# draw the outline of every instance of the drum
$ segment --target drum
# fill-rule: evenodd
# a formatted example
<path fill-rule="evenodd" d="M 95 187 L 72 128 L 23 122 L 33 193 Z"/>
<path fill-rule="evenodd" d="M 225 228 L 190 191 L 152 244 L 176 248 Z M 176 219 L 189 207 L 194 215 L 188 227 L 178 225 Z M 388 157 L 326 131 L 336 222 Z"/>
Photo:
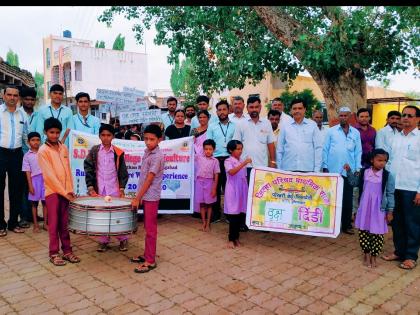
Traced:
<path fill-rule="evenodd" d="M 131 209 L 131 200 L 129 199 L 112 197 L 111 202 L 106 202 L 103 197 L 80 197 L 69 203 L 69 230 L 75 233 L 93 235 L 120 235 L 132 233 L 137 230 L 137 213 Z"/>

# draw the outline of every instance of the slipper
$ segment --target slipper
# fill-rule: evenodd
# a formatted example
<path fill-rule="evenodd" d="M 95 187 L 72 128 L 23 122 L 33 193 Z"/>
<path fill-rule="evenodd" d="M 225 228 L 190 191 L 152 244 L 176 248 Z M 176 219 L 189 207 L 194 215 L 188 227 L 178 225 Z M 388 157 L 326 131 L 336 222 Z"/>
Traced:
<path fill-rule="evenodd" d="M 50 262 L 54 264 L 56 266 L 62 266 L 66 265 L 66 261 L 65 261 L 58 255 L 52 255 L 50 258 Z"/>
<path fill-rule="evenodd" d="M 394 254 L 391 254 L 387 255 L 382 255 L 381 258 L 382 259 L 386 261 L 395 261 L 400 260 L 402 259 L 398 256 Z"/>
<path fill-rule="evenodd" d="M 71 252 L 71 253 L 66 254 L 62 257 L 63 259 L 68 261 L 72 263 L 79 263 L 81 261 L 79 257 L 75 255 Z"/>
<path fill-rule="evenodd" d="M 122 242 L 121 240 L 119 247 L 119 251 L 126 251 L 128 250 L 127 246 L 128 244 L 128 240 L 123 240 Z"/>
<path fill-rule="evenodd" d="M 145 273 L 150 271 L 156 268 L 157 266 L 156 262 L 155 264 L 147 265 L 143 264 L 140 266 L 135 268 L 134 271 L 134 272 L 139 273 Z"/>
<path fill-rule="evenodd" d="M 12 231 L 15 233 L 23 233 L 26 231 L 18 226 L 16 226 Z"/>
<path fill-rule="evenodd" d="M 410 270 L 414 269 L 416 267 L 417 263 L 416 261 L 410 259 L 406 259 L 408 260 L 404 260 L 400 265 L 399 263 L 399 266 L 401 269 Z"/>
<path fill-rule="evenodd" d="M 143 263 L 145 262 L 145 258 L 142 256 L 136 256 L 138 257 L 134 257 L 130 258 L 130 261 L 134 263 Z"/>
<path fill-rule="evenodd" d="M 0 229 L 0 237 L 3 237 L 7 235 L 7 230 L 6 229 L 2 229 L 1 231 Z"/>

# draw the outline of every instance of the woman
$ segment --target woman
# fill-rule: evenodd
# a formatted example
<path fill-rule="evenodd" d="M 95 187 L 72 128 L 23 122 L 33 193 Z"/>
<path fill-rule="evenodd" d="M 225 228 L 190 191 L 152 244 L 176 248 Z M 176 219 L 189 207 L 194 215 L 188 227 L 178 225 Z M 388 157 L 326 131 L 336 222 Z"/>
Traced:
<path fill-rule="evenodd" d="M 175 110 L 174 123 L 166 128 L 165 133 L 166 138 L 170 140 L 175 139 L 177 139 L 189 136 L 191 127 L 185 124 L 185 114 L 184 110 L 181 109 Z"/>
<path fill-rule="evenodd" d="M 208 124 L 210 116 L 209 112 L 206 110 L 200 110 L 197 115 L 197 116 L 200 126 L 191 130 L 191 135 L 194 136 L 194 150 L 195 154 L 203 154 L 203 143 L 206 139 L 206 134 L 208 126 Z"/>

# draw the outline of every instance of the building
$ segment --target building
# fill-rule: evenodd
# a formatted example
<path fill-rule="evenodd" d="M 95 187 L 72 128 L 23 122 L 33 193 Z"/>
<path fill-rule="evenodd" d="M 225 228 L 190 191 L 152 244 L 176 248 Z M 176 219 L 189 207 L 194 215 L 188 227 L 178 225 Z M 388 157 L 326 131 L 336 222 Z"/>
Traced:
<path fill-rule="evenodd" d="M 0 57 L 0 88 L 1 92 L 7 85 L 14 85 L 18 87 L 35 87 L 35 83 L 34 79 L 32 75 L 29 71 L 21 69 L 17 67 L 10 65 L 6 62 Z"/>
<path fill-rule="evenodd" d="M 74 96 L 81 91 L 89 93 L 92 99 L 96 99 L 96 89 L 122 90 L 124 86 L 134 87 L 139 90 L 147 91 L 147 55 L 143 53 L 131 52 L 100 48 L 95 48 L 92 41 L 72 38 L 70 31 L 63 31 L 63 37 L 51 35 L 43 39 L 44 82 L 45 102 L 48 103 L 49 91 L 50 86 L 57 83 L 66 86 L 66 91 L 68 104 L 74 103 Z"/>

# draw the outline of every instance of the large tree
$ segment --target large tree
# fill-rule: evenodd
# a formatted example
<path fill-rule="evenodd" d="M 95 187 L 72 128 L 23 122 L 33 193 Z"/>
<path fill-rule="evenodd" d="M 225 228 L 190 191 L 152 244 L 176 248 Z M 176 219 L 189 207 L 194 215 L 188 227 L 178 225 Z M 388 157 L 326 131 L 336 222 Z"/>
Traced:
<path fill-rule="evenodd" d="M 171 72 L 170 82 L 172 90 L 177 97 L 184 96 L 188 102 L 194 101 L 200 88 L 200 82 L 195 76 L 193 71 L 192 64 L 189 58 L 176 62 Z"/>
<path fill-rule="evenodd" d="M 34 76 L 35 86 L 37 93 L 37 98 L 41 100 L 43 99 L 44 95 L 44 75 L 36 70 Z"/>
<path fill-rule="evenodd" d="M 121 36 L 119 33 L 115 40 L 113 44 L 112 50 L 119 50 L 123 51 L 125 47 L 125 37 Z"/>
<path fill-rule="evenodd" d="M 19 67 L 19 59 L 18 55 L 14 51 L 9 48 L 9 52 L 8 50 L 6 57 L 6 61 L 9 65 Z"/>
<path fill-rule="evenodd" d="M 145 28 L 150 29 L 154 24 L 158 32 L 154 42 L 159 45 L 166 45 L 170 48 L 169 63 L 176 64 L 180 53 L 191 59 L 194 76 L 200 79 L 202 90 L 209 92 L 226 88 L 243 87 L 249 81 L 255 83 L 263 79 L 266 73 L 270 72 L 278 76 L 283 80 L 293 80 L 304 68 L 310 73 L 320 88 L 325 99 L 330 118 L 336 116 L 336 108 L 343 104 L 349 105 L 353 110 L 366 105 L 366 79 L 385 80 L 388 74 L 404 71 L 413 66 L 418 75 L 420 54 L 419 7 L 309 7 L 299 6 L 267 7 L 263 6 L 249 7 L 228 6 L 222 7 L 207 6 L 193 7 L 159 7 L 155 6 L 139 7 L 116 6 L 104 11 L 98 20 L 111 25 L 115 14 L 123 14 L 127 19 L 136 21 L 133 27 L 137 41 L 142 44 Z"/>

